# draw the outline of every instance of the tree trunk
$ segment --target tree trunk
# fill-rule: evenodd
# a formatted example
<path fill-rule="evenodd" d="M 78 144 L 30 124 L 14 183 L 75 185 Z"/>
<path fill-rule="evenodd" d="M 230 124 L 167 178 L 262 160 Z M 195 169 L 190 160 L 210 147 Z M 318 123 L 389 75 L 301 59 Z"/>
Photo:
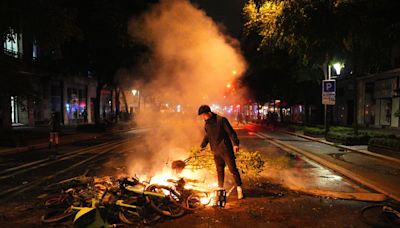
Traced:
<path fill-rule="evenodd" d="M 354 95 L 353 93 L 354 105 L 353 122 L 353 127 L 355 136 L 356 135 L 358 135 L 358 90 L 357 79 L 355 74 L 353 74 L 353 83 Z"/>
<path fill-rule="evenodd" d="M 111 89 L 109 89 L 110 93 L 110 98 L 111 104 L 110 111 L 109 120 L 110 122 L 114 122 L 115 120 L 114 121 L 115 115 L 114 117 L 115 113 L 115 100 L 114 91 L 111 87 Z"/>
<path fill-rule="evenodd" d="M 309 119 L 309 104 L 306 102 L 305 101 L 304 108 L 304 125 L 305 125 L 309 124 L 310 120 Z"/>
<path fill-rule="evenodd" d="M 117 123 L 119 119 L 120 111 L 120 90 L 117 88 L 115 88 L 115 123 Z"/>
<path fill-rule="evenodd" d="M 101 96 L 101 92 L 103 85 L 98 82 L 96 89 L 96 98 L 94 100 L 94 120 L 96 125 L 102 124 L 101 123 L 101 115 L 100 110 Z"/>
<path fill-rule="evenodd" d="M 129 113 L 129 109 L 127 108 L 129 108 L 127 102 L 126 96 L 124 90 L 119 91 L 121 92 L 123 100 L 125 107 L 125 112 L 128 113 Z"/>
<path fill-rule="evenodd" d="M 5 96 L 1 96 L 0 101 L 0 113 L 1 111 L 0 120 L 1 118 L 0 128 L 3 130 L 8 130 L 12 128 L 11 117 L 11 108 L 10 97 L 7 93 Z"/>

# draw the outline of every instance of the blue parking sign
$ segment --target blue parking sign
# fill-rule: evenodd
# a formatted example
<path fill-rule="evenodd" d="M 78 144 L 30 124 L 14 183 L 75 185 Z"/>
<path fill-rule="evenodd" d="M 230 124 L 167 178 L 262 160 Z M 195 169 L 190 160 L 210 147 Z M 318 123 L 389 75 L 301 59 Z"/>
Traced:
<path fill-rule="evenodd" d="M 336 89 L 336 81 L 334 80 L 323 80 L 323 93 L 327 94 L 330 93 L 335 93 Z"/>
<path fill-rule="evenodd" d="M 322 86 L 322 92 L 325 93 L 335 93 L 336 89 L 336 81 L 334 80 L 324 80 Z"/>
<path fill-rule="evenodd" d="M 323 80 L 322 87 L 322 104 L 329 105 L 335 105 L 336 101 L 336 97 L 335 95 L 336 89 L 336 81 L 334 80 Z"/>

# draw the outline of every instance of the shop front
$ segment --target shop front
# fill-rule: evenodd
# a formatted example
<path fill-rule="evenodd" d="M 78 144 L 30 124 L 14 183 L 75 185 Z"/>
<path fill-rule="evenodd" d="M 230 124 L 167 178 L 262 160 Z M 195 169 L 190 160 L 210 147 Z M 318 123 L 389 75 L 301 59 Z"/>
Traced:
<path fill-rule="evenodd" d="M 67 94 L 66 98 L 67 98 L 65 105 L 66 116 L 69 124 L 76 124 L 83 123 L 87 122 L 87 90 L 84 88 L 80 87 L 69 87 L 71 88 L 67 88 Z"/>
<path fill-rule="evenodd" d="M 397 77 L 390 78 L 379 80 L 374 81 L 374 92 L 375 104 L 367 103 L 365 104 L 366 112 L 366 120 L 371 119 L 367 117 L 371 114 L 370 107 L 375 105 L 374 117 L 375 115 L 375 122 L 374 120 L 376 126 L 387 127 L 398 127 L 398 121 L 395 119 L 397 118 L 394 114 L 398 108 L 398 99 L 394 97 L 394 92 L 397 87 Z"/>

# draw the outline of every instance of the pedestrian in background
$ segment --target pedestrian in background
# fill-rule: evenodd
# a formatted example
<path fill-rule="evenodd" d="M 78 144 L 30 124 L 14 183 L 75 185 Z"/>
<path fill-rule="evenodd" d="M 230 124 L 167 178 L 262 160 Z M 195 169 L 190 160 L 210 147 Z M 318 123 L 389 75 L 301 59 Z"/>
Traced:
<path fill-rule="evenodd" d="M 238 112 L 237 117 L 237 127 L 241 126 L 240 125 L 240 124 L 244 125 L 243 118 L 243 116 L 241 112 Z"/>
<path fill-rule="evenodd" d="M 50 131 L 49 138 L 49 149 L 51 149 L 53 145 L 57 148 L 58 148 L 59 140 L 60 125 L 60 121 L 58 117 L 57 112 L 52 112 L 51 115 L 49 122 Z"/>

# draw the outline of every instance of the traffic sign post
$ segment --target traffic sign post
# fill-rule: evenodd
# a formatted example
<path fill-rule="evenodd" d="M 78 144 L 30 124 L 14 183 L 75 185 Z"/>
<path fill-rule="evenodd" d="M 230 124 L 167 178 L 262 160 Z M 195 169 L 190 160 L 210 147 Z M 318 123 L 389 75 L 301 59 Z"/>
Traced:
<path fill-rule="evenodd" d="M 336 101 L 336 81 L 330 79 L 330 74 L 329 76 L 329 80 L 323 80 L 322 85 L 322 104 L 324 104 L 324 119 L 325 131 L 325 135 L 327 135 L 329 131 L 328 118 L 328 105 L 333 106 L 331 105 L 335 105 Z"/>
<path fill-rule="evenodd" d="M 322 87 L 322 104 L 327 105 L 335 105 L 336 101 L 336 81 L 334 80 L 323 80 Z"/>

